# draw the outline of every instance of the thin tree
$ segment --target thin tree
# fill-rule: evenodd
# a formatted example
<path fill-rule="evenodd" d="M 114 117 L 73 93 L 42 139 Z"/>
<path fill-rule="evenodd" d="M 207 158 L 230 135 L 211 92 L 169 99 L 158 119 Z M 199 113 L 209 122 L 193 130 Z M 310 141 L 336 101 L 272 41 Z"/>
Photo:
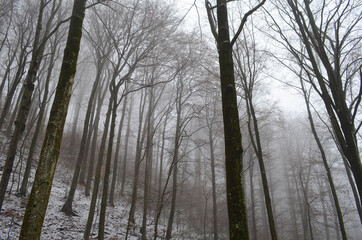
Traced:
<path fill-rule="evenodd" d="M 250 45 L 248 45 L 245 30 L 243 33 L 243 42 L 237 42 L 234 52 L 237 64 L 237 74 L 240 78 L 242 87 L 244 92 L 244 97 L 246 105 L 248 119 L 247 123 L 250 141 L 258 160 L 262 182 L 263 189 L 268 218 L 270 233 L 273 240 L 277 240 L 277 235 L 273 210 L 272 203 L 266 170 L 264 160 L 264 156 L 260 133 L 259 124 L 254 105 L 254 97 L 256 90 L 257 81 L 263 66 L 262 56 L 258 56 L 258 50 L 256 49 L 255 34 L 252 26 L 252 30 L 248 31 L 248 33 L 251 37 L 251 41 Z"/>
<path fill-rule="evenodd" d="M 43 98 L 39 105 L 40 105 L 40 111 L 39 109 L 38 119 L 29 150 L 28 156 L 21 186 L 19 194 L 21 196 L 25 196 L 27 191 L 28 182 L 35 152 L 38 138 L 41 130 L 44 123 L 44 119 L 46 111 L 47 101 L 48 103 L 49 87 L 56 59 L 57 50 L 58 48 L 58 44 L 60 40 L 56 32 L 54 39 L 51 43 L 51 53 L 48 67 L 47 74 L 45 81 L 45 86 L 44 91 Z"/>
<path fill-rule="evenodd" d="M 37 72 L 42 58 L 42 52 L 44 51 L 45 43 L 39 46 L 40 36 L 42 28 L 42 25 L 44 10 L 48 2 L 42 0 L 40 3 L 36 29 L 33 45 L 33 52 L 32 57 L 29 68 L 28 74 L 25 81 L 24 89 L 24 93 L 21 98 L 20 109 L 17 115 L 17 119 L 15 123 L 15 129 L 12 135 L 6 159 L 3 173 L 1 178 L 0 187 L 0 210 L 1 210 L 5 195 L 8 184 L 12 170 L 17 150 L 17 146 L 24 131 L 28 113 L 30 108 L 31 103 L 31 99 L 34 88 L 34 83 L 36 79 Z"/>
<path fill-rule="evenodd" d="M 345 240 L 347 239 L 347 236 L 344 224 L 342 212 L 339 204 L 339 200 L 337 195 L 335 186 L 327 159 L 325 151 L 317 132 L 310 107 L 310 96 L 303 82 L 302 72 L 301 74 L 300 72 L 300 79 L 301 89 L 303 93 L 304 100 L 306 105 L 308 116 L 309 121 L 312 133 L 316 142 L 321 155 L 322 160 L 324 168 L 326 172 L 328 181 L 333 198 L 334 206 L 335 207 L 338 219 L 340 231 L 342 236 L 342 239 Z"/>
<path fill-rule="evenodd" d="M 95 63 L 96 67 L 96 76 L 93 85 L 90 97 L 88 101 L 88 105 L 85 118 L 82 136 L 81 143 L 79 150 L 75 168 L 74 171 L 71 186 L 66 200 L 61 210 L 61 211 L 70 216 L 73 215 L 77 215 L 73 210 L 72 205 L 74 198 L 75 193 L 77 186 L 82 164 L 82 161 L 85 161 L 84 157 L 85 153 L 86 146 L 86 141 L 88 133 L 92 109 L 95 105 L 94 103 L 96 94 L 101 80 L 102 73 L 107 62 L 107 58 L 111 52 L 112 48 L 107 45 L 105 39 L 107 37 L 98 32 L 95 33 L 95 39 L 92 39 L 92 36 L 87 31 L 88 38 L 92 45 L 95 49 L 96 61 Z M 92 25 L 96 27 L 96 24 Z"/>
<path fill-rule="evenodd" d="M 319 5 L 312 5 L 310 1 L 306 0 L 300 1 L 292 0 L 288 0 L 285 5 L 283 1 L 277 3 L 280 15 L 297 37 L 302 41 L 305 54 L 293 44 L 285 34 L 284 30 L 277 24 L 271 27 L 283 38 L 280 41 L 288 51 L 292 54 L 298 65 L 302 67 L 304 72 L 309 72 L 313 77 L 310 82 L 322 101 L 327 112 L 332 128 L 341 151 L 349 164 L 359 193 L 359 200 L 362 204 L 362 165 L 358 146 L 357 135 L 362 125 L 361 121 L 358 123 L 356 118 L 359 115 L 362 97 L 361 91 L 362 91 L 358 74 L 360 66 L 360 59 L 353 57 L 360 46 L 360 39 L 358 36 L 358 27 L 362 19 L 361 6 L 360 2 L 348 1 L 330 2 Z M 273 23 L 277 22 L 270 14 L 269 16 Z M 301 59 L 301 52 L 305 57 Z M 357 89 L 353 88 L 357 85 Z"/>

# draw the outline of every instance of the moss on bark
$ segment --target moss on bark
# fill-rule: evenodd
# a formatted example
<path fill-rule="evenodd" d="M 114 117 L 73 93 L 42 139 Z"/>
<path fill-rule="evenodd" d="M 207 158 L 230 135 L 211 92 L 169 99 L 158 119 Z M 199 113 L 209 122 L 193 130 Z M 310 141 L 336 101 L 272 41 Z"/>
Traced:
<path fill-rule="evenodd" d="M 32 190 L 29 198 L 22 226 L 19 239 L 40 239 L 40 236 L 49 198 L 56 166 L 59 154 L 63 131 L 73 84 L 76 71 L 76 67 L 82 34 L 82 28 L 85 11 L 85 6 L 86 0 L 75 0 L 69 30 L 65 51 L 58 84 L 53 105 L 51 111 L 45 137 L 42 148 L 38 167 L 36 173 Z"/>

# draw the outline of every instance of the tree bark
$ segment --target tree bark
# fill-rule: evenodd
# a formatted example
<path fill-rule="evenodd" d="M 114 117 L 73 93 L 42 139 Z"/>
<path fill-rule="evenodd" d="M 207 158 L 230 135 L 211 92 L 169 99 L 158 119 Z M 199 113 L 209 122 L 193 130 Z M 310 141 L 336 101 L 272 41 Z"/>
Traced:
<path fill-rule="evenodd" d="M 128 113 L 128 120 L 126 133 L 125 138 L 125 144 L 123 158 L 122 174 L 121 179 L 121 187 L 120 194 L 123 195 L 124 193 L 124 189 L 126 180 L 127 164 L 128 150 L 130 133 L 131 131 L 132 110 L 133 106 L 133 97 L 131 97 L 130 108 L 129 106 Z"/>
<path fill-rule="evenodd" d="M 229 223 L 229 236 L 231 240 L 245 239 L 249 239 L 245 198 L 243 183 L 243 161 L 242 156 L 243 152 L 242 145 L 242 138 L 240 130 L 238 109 L 234 76 L 234 67 L 232 55 L 232 46 L 230 42 L 228 19 L 226 0 L 218 0 L 217 16 L 219 33 L 218 34 L 219 59 L 220 67 L 221 88 L 222 98 L 222 105 L 224 128 L 225 154 L 226 172 L 227 203 L 228 207 Z"/>
<path fill-rule="evenodd" d="M 131 224 L 135 222 L 134 216 L 136 207 L 138 191 L 139 170 L 142 158 L 142 148 L 144 140 L 146 134 L 145 133 L 146 125 L 147 121 L 144 122 L 144 126 L 142 128 L 144 110 L 145 106 L 146 98 L 147 97 L 142 94 L 140 103 L 139 118 L 139 124 L 137 137 L 135 162 L 134 177 L 132 193 L 132 198 L 127 227 L 126 236 L 127 240 Z"/>
<path fill-rule="evenodd" d="M 231 240 L 249 239 L 246 208 L 245 197 L 243 182 L 243 159 L 242 138 L 240 130 L 239 117 L 236 93 L 234 73 L 234 67 L 232 53 L 232 46 L 235 41 L 242 30 L 248 16 L 250 15 L 263 5 L 265 1 L 263 1 L 244 15 L 238 30 L 231 43 L 230 40 L 227 7 L 227 0 L 217 0 L 217 17 L 218 33 L 216 30 L 211 12 L 210 3 L 206 0 L 205 2 L 212 33 L 216 40 L 219 52 L 220 78 L 221 82 L 222 104 L 224 131 L 225 157 L 226 171 L 226 185 L 229 225 L 229 236 Z"/>
<path fill-rule="evenodd" d="M 111 122 L 109 138 L 108 143 L 107 157 L 106 158 L 105 169 L 103 181 L 103 187 L 101 203 L 100 215 L 99 219 L 98 238 L 99 240 L 103 240 L 104 238 L 105 223 L 106 217 L 107 200 L 108 196 L 109 180 L 110 171 L 113 152 L 113 144 L 115 132 L 116 119 L 117 115 L 117 109 L 118 105 L 117 100 L 117 96 L 120 85 L 115 86 L 115 84 L 112 88 L 111 95 L 111 100 L 114 103 L 109 105 L 113 105 L 112 110 Z"/>
<path fill-rule="evenodd" d="M 90 163 L 89 163 L 87 179 L 85 189 L 85 196 L 89 197 L 90 193 L 91 183 L 92 181 L 94 169 L 94 162 L 96 153 L 98 134 L 98 130 L 102 105 L 107 91 L 107 87 L 103 90 L 104 91 L 99 93 L 98 98 L 97 108 L 94 123 L 93 136 L 91 146 L 91 150 L 89 158 L 90 158 Z"/>
<path fill-rule="evenodd" d="M 82 28 L 85 11 L 85 0 L 75 0 L 69 29 L 68 37 L 64 53 L 63 61 L 60 74 L 59 81 L 51 111 L 45 138 L 41 152 L 39 164 L 37 169 L 33 186 L 28 202 L 24 217 L 19 239 L 39 239 L 41 232 L 47 206 L 50 194 L 52 183 L 59 154 L 63 130 L 75 75 L 80 44 L 82 33 Z"/>
<path fill-rule="evenodd" d="M 149 204 L 149 199 L 151 176 L 152 167 L 153 149 L 154 124 L 154 93 L 153 88 L 149 89 L 149 102 L 147 118 L 147 131 L 146 154 L 146 159 L 144 189 L 144 196 L 143 215 L 141 231 L 142 235 L 140 239 L 145 240 L 147 239 L 147 217 Z"/>

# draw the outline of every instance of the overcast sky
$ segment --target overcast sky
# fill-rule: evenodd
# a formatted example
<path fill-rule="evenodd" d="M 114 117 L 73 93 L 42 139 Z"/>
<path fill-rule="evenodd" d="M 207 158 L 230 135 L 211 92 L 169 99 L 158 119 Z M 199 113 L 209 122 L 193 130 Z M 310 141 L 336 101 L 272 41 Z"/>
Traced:
<path fill-rule="evenodd" d="M 182 1 L 175 1 L 175 3 L 180 10 L 180 15 L 185 17 L 183 21 L 183 27 L 188 27 L 193 28 L 197 27 L 198 31 L 201 31 L 203 37 L 211 37 L 211 35 L 207 20 L 206 11 L 204 5 L 204 0 L 186 0 Z M 276 80 L 270 79 L 269 83 L 270 89 L 270 93 L 272 98 L 279 102 L 280 108 L 287 114 L 300 114 L 305 113 L 305 108 L 302 96 L 295 91 L 282 84 L 277 82 Z M 288 74 L 289 78 L 293 75 Z M 193 4 L 195 3 L 197 7 Z"/>

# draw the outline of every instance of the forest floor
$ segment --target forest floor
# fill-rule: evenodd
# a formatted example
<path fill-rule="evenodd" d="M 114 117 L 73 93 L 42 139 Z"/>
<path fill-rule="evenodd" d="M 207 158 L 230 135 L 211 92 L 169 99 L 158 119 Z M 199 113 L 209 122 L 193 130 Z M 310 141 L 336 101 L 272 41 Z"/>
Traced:
<path fill-rule="evenodd" d="M 69 176 L 65 177 L 64 166 L 58 166 L 54 179 L 50 198 L 42 230 L 41 239 L 47 240 L 54 239 L 64 240 L 69 239 L 82 239 L 85 226 L 87 220 L 90 203 L 90 197 L 84 197 L 84 186 L 78 186 L 73 205 L 74 209 L 79 215 L 70 217 L 59 211 L 65 201 L 65 194 L 68 190 L 69 186 L 67 180 Z M 27 198 L 17 197 L 14 190 L 9 194 L 7 193 L 0 216 L 0 239 L 18 239 L 19 234 L 26 205 Z M 107 217 L 105 235 L 107 239 L 124 239 L 125 234 L 125 230 L 127 226 L 128 209 L 126 200 L 116 202 L 114 207 L 107 207 Z M 93 225 L 92 237 L 97 237 L 98 215 L 99 211 L 96 211 L 95 222 Z M 130 240 L 139 238 L 139 234 L 131 233 Z M 13 189 L 16 189 L 17 181 L 14 181 Z"/>
<path fill-rule="evenodd" d="M 71 179 L 72 170 L 66 167 L 66 164 L 59 159 L 59 161 L 54 179 L 49 202 L 42 230 L 41 239 L 48 240 L 66 240 L 83 239 L 83 234 L 87 220 L 91 197 L 85 197 L 84 192 L 84 186 L 78 185 L 72 208 L 78 213 L 78 216 L 68 217 L 60 210 L 65 201 L 66 193 L 68 192 Z M 27 198 L 17 197 L 16 192 L 19 187 L 19 166 L 15 167 L 8 188 L 0 216 L 0 240 L 14 239 L 18 239 L 26 206 Z M 108 206 L 107 210 L 105 238 L 113 240 L 121 239 L 125 239 L 128 215 L 130 204 L 126 197 L 116 200 L 114 207 Z M 136 212 L 136 224 L 132 229 L 128 239 L 132 240 L 141 239 L 140 228 L 142 219 L 142 215 Z M 91 235 L 92 239 L 97 239 L 99 209 L 97 208 Z M 197 239 L 189 235 L 192 233 L 187 233 L 185 238 L 185 229 L 179 230 L 179 232 L 175 231 L 174 239 Z M 154 227 L 153 222 L 149 222 L 147 229 L 150 236 L 146 239 L 153 239 L 153 235 Z M 165 232 L 165 220 L 161 219 L 159 229 L 159 233 Z M 4 154 L 0 158 L 0 177 L 2 174 L 2 166 L 4 166 Z M 32 183 L 34 179 L 29 179 L 29 187 Z M 31 176 L 34 176 L 35 171 L 33 168 Z M 100 206 L 100 198 L 98 198 L 98 207 Z M 183 236 L 180 238 L 176 236 L 180 236 L 181 232 Z"/>

